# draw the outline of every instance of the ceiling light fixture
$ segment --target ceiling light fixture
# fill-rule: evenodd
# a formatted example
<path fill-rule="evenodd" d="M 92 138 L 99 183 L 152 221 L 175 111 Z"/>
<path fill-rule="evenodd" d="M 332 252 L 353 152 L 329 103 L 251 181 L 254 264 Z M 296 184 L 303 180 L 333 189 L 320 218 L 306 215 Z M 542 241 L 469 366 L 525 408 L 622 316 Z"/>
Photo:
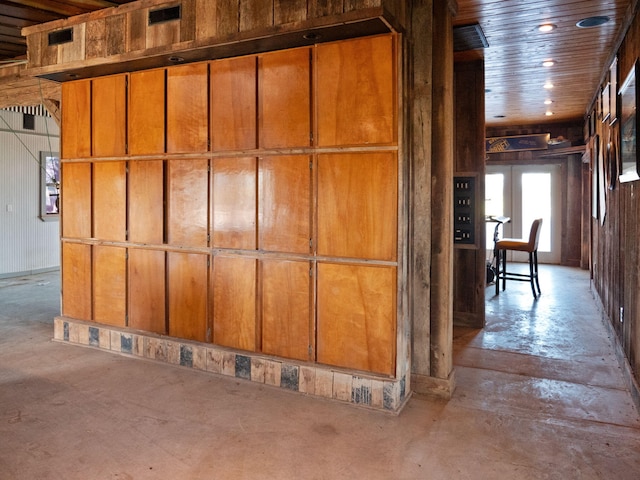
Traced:
<path fill-rule="evenodd" d="M 548 24 L 550 23 L 546 24 L 542 24 L 538 26 L 538 30 L 541 32 L 545 33 L 550 32 L 557 28 L 558 27 L 554 24 Z"/>
<path fill-rule="evenodd" d="M 551 111 L 546 111 L 545 115 L 547 116 L 551 116 L 555 114 Z"/>
<path fill-rule="evenodd" d="M 545 82 L 544 88 L 549 90 L 550 89 L 554 88 L 554 85 L 552 83 L 548 82 L 546 84 Z"/>
<path fill-rule="evenodd" d="M 542 63 L 542 65 L 545 67 L 550 67 L 556 64 L 554 60 L 547 60 Z"/>
<path fill-rule="evenodd" d="M 545 100 L 544 103 L 545 105 L 549 105 L 553 103 L 553 101 L 549 99 Z"/>
<path fill-rule="evenodd" d="M 600 26 L 610 21 L 610 18 L 606 16 L 594 16 L 592 17 L 588 17 L 581 20 L 576 23 L 576 26 L 580 28 L 590 28 Z"/>

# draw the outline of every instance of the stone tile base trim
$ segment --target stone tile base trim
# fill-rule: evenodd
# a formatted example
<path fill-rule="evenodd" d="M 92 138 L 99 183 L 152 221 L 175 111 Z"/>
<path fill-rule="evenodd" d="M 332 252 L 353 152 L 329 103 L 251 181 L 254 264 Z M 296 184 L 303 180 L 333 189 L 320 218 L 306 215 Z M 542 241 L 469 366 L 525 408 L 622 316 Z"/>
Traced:
<path fill-rule="evenodd" d="M 302 394 L 325 398 L 386 412 L 399 413 L 410 396 L 405 388 L 405 378 L 398 380 L 334 370 L 329 367 L 303 363 L 246 352 L 235 351 L 218 346 L 157 335 L 148 332 L 134 331 L 57 316 L 54 320 L 54 340 L 170 364 L 277 387 Z"/>

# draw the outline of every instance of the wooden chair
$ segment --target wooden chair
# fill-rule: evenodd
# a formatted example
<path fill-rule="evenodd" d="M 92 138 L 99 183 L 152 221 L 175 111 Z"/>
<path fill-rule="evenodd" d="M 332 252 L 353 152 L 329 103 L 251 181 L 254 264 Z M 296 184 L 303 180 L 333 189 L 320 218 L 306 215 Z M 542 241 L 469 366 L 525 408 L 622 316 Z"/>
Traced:
<path fill-rule="evenodd" d="M 540 229 L 542 223 L 542 219 L 536 219 L 532 223 L 528 240 L 522 239 L 504 238 L 496 242 L 497 256 L 497 266 L 495 283 L 496 287 L 496 295 L 499 295 L 499 285 L 501 279 L 502 281 L 502 291 L 506 289 L 506 280 L 525 281 L 531 282 L 530 283 L 534 298 L 541 294 L 538 279 L 538 262 L 537 253 Z M 529 256 L 529 274 L 516 273 L 507 271 L 507 263 L 506 256 L 508 250 L 517 251 L 528 252 Z"/>

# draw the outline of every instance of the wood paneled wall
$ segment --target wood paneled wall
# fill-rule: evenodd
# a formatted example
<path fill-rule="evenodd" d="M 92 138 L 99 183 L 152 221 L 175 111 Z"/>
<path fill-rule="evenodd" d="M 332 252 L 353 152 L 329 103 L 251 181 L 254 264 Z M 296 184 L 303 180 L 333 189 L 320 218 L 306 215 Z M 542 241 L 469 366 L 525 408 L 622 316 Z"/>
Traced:
<path fill-rule="evenodd" d="M 391 34 L 275 52 L 70 82 L 63 85 L 62 190 L 63 292 L 62 313 L 66 316 L 295 359 L 394 376 L 396 372 L 399 207 L 397 38 Z"/>

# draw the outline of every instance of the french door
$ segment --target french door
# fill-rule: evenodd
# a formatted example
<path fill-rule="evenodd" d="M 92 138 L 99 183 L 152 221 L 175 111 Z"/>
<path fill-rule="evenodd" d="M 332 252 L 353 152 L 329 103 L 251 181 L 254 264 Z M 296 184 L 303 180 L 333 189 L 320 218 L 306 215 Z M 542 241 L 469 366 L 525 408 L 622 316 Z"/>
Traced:
<path fill-rule="evenodd" d="M 508 216 L 512 221 L 503 225 L 502 236 L 514 238 L 528 238 L 531 225 L 534 219 L 543 218 L 538 249 L 538 258 L 540 263 L 559 263 L 561 256 L 561 214 L 560 165 L 553 164 L 549 165 L 521 166 L 500 166 L 488 165 L 486 169 L 485 215 Z M 494 223 L 487 223 L 487 250 L 492 253 Z M 527 254 L 522 252 L 508 252 L 508 261 L 528 261 Z"/>

